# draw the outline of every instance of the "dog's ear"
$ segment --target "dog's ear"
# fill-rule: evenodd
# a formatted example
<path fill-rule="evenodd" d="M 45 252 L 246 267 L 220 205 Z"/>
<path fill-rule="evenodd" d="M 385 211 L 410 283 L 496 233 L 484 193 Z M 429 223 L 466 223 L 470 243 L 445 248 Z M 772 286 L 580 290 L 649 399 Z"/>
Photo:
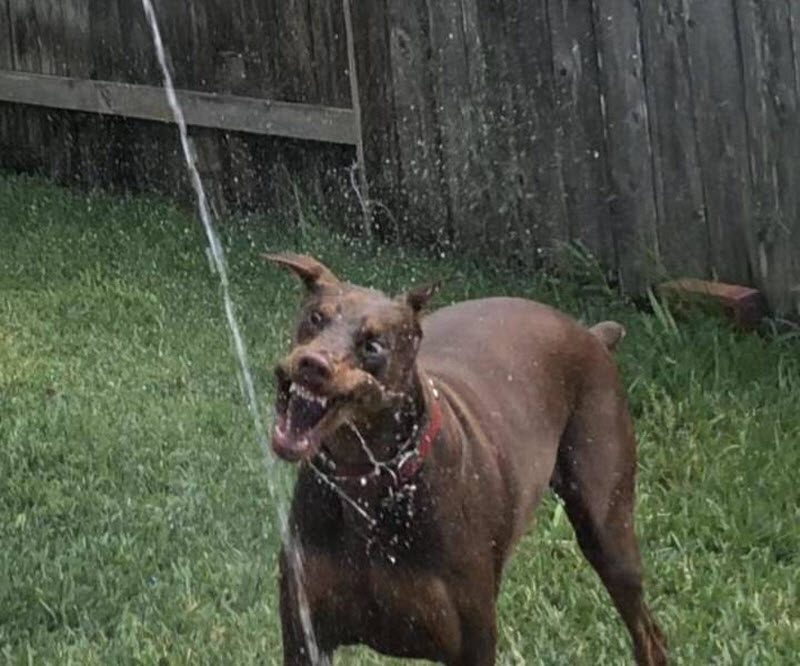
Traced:
<path fill-rule="evenodd" d="M 437 294 L 441 287 L 441 280 L 436 282 L 424 284 L 413 289 L 405 294 L 404 299 L 414 312 L 418 314 L 424 309 L 432 298 Z"/>
<path fill-rule="evenodd" d="M 263 259 L 291 269 L 303 282 L 308 290 L 313 291 L 322 285 L 337 285 L 339 281 L 332 271 L 311 256 L 297 254 L 289 252 L 266 254 L 261 255 Z"/>

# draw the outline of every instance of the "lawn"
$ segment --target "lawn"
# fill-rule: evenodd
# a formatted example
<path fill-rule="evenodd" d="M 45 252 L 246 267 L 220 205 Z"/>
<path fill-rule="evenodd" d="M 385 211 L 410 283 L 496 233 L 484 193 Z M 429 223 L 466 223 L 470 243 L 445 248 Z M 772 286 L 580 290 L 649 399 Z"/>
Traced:
<path fill-rule="evenodd" d="M 279 663 L 280 638 L 276 604 L 276 511 L 270 499 L 268 477 L 291 474 L 284 466 L 265 466 L 239 386 L 221 306 L 218 280 L 209 267 L 202 228 L 193 217 L 162 200 L 78 194 L 37 180 L 8 175 L 0 177 L 0 656 L 9 663 L 109 664 L 116 663 Z M 581 280 L 487 272 L 463 259 L 432 260 L 386 248 L 352 244 L 308 224 L 298 225 L 287 214 L 227 222 L 222 233 L 230 262 L 233 291 L 266 419 L 271 398 L 271 367 L 284 347 L 299 291 L 290 277 L 258 260 L 264 249 L 291 249 L 315 253 L 352 280 L 395 291 L 422 279 L 450 276 L 439 303 L 480 295 L 505 293 L 532 297 L 555 305 L 589 322 L 612 316 L 625 324 L 629 334 L 618 351 L 641 443 L 637 518 L 647 574 L 649 600 L 665 631 L 677 664 L 791 664 L 800 652 L 800 491 L 800 338 L 746 335 L 711 317 L 679 322 L 637 311 L 600 286 Z M 628 637 L 595 576 L 579 554 L 561 507 L 549 497 L 509 568 L 500 599 L 501 664 L 630 664 Z M 341 653 L 340 664 L 391 663 L 362 650 Z"/>

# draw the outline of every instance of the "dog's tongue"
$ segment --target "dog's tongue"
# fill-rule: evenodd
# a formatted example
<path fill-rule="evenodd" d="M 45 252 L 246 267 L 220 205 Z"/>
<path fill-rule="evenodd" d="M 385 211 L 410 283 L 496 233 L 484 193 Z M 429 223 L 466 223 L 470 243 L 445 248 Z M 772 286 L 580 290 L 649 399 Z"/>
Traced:
<path fill-rule="evenodd" d="M 289 400 L 287 426 L 289 435 L 294 438 L 299 438 L 306 432 L 319 422 L 325 411 L 325 407 L 318 402 L 307 400 L 299 396 L 295 395 Z"/>

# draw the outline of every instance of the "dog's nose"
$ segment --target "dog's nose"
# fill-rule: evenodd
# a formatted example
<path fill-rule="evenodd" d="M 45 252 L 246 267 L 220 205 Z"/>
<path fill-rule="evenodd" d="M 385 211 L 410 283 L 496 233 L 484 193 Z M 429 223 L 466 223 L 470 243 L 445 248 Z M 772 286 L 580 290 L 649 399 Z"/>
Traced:
<path fill-rule="evenodd" d="M 326 356 L 320 352 L 308 351 L 303 354 L 298 360 L 297 365 L 299 375 L 302 380 L 313 385 L 318 385 L 330 379 L 332 375 L 332 367 L 330 362 Z"/>

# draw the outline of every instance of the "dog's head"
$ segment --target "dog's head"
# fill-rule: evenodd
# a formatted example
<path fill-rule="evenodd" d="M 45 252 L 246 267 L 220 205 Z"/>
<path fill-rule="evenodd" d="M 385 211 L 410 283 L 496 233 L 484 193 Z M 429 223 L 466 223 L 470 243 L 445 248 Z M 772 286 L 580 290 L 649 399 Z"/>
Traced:
<path fill-rule="evenodd" d="M 276 416 L 272 438 L 273 449 L 282 458 L 289 461 L 309 459 L 347 423 L 355 428 L 373 421 L 381 414 L 396 408 L 400 399 L 407 394 L 413 380 L 415 359 L 421 336 L 419 314 L 436 290 L 436 285 L 420 288 L 393 299 L 379 291 L 349 284 L 339 280 L 329 269 L 312 257 L 287 253 L 264 255 L 265 259 L 290 269 L 304 282 L 306 294 L 295 330 L 292 349 L 276 366 Z"/>

